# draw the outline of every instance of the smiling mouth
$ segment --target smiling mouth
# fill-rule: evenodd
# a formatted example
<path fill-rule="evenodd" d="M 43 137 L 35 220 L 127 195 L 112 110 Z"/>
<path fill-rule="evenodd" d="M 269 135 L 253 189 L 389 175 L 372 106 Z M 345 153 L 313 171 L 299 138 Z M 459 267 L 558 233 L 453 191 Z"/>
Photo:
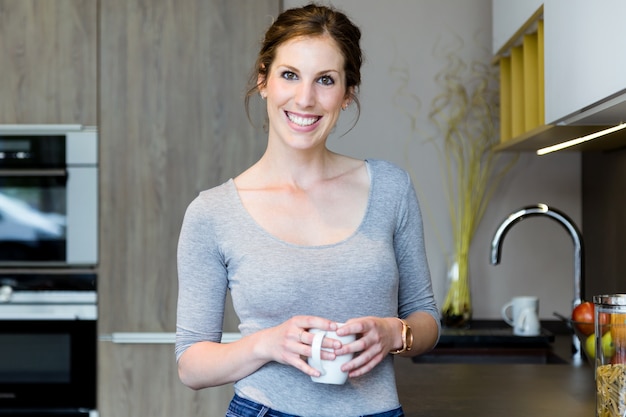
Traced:
<path fill-rule="evenodd" d="M 300 116 L 287 112 L 285 112 L 290 121 L 300 126 L 309 126 L 315 123 L 319 120 L 322 118 L 318 116 L 310 117 L 306 117 Z"/>

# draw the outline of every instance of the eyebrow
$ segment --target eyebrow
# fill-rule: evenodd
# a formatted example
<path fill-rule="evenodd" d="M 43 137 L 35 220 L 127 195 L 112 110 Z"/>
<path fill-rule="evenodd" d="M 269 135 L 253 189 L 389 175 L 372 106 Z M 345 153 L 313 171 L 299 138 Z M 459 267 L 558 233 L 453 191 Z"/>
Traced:
<path fill-rule="evenodd" d="M 279 64 L 278 63 L 277 68 L 278 69 L 282 67 L 294 72 L 300 72 L 298 69 L 290 65 L 286 64 Z M 330 73 L 333 73 L 340 74 L 340 70 L 334 69 L 329 69 L 327 70 L 319 71 L 317 74 L 318 76 Z"/>

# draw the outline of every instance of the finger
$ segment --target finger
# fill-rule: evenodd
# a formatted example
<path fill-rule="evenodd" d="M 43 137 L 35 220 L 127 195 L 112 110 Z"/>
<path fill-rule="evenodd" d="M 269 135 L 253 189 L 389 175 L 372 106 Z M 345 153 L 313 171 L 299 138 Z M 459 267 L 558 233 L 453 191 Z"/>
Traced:
<path fill-rule="evenodd" d="M 316 332 L 310 332 L 304 329 L 300 329 L 297 339 L 298 343 L 311 346 Z M 324 337 L 322 341 L 322 347 L 329 349 L 338 349 L 342 347 L 342 344 L 340 340 L 330 337 Z"/>
<path fill-rule="evenodd" d="M 302 361 L 302 366 L 300 370 L 306 374 L 313 377 L 317 377 L 321 376 L 321 372 L 308 364 L 306 361 Z"/>
<path fill-rule="evenodd" d="M 319 371 L 308 364 L 306 356 L 302 355 L 304 356 L 294 357 L 293 360 L 288 360 L 287 363 L 297 369 L 306 374 L 310 376 L 317 377 L 321 374 Z"/>
<path fill-rule="evenodd" d="M 316 316 L 293 316 L 292 319 L 292 323 L 301 328 L 309 329 L 313 328 L 317 328 L 325 330 L 336 330 L 337 326 L 336 322 L 328 319 Z"/>
<path fill-rule="evenodd" d="M 364 352 L 368 349 L 367 342 L 364 338 L 357 338 L 355 341 L 347 344 L 336 347 L 334 351 L 337 356 L 339 356 L 350 353 Z"/>
<path fill-rule="evenodd" d="M 344 336 L 352 334 L 358 335 L 366 332 L 364 324 L 362 322 L 354 320 L 349 320 L 338 328 L 336 332 L 338 336 Z"/>
<path fill-rule="evenodd" d="M 310 376 L 317 377 L 321 376 L 321 372 L 309 365 L 308 360 L 312 355 L 312 350 L 311 346 L 300 344 L 301 348 L 305 350 L 305 353 L 303 353 L 296 358 L 292 357 L 285 361 L 291 365 Z M 321 359 L 333 361 L 336 357 L 333 351 L 320 350 L 320 355 Z"/>
<path fill-rule="evenodd" d="M 291 318 L 293 323 L 300 327 L 311 329 L 313 328 L 326 329 L 330 330 L 330 328 L 333 324 L 336 328 L 337 323 L 333 321 L 323 317 L 315 316 L 295 316 Z"/>
<path fill-rule="evenodd" d="M 297 342 L 291 350 L 295 352 L 302 358 L 306 359 L 312 356 L 312 345 L 315 334 L 302 329 L 300 330 Z M 321 349 L 320 355 L 321 359 L 328 360 L 334 360 L 337 356 L 334 349 L 341 347 L 341 342 L 335 339 L 331 339 L 326 336 L 322 341 L 321 347 L 326 349 Z"/>
<path fill-rule="evenodd" d="M 361 354 L 351 361 L 342 366 L 342 370 L 349 372 L 349 377 L 356 377 L 361 376 L 372 370 L 375 366 L 379 364 L 386 355 L 382 354 L 377 354 L 379 355 L 375 355 L 370 359 L 363 358 Z"/>
<path fill-rule="evenodd" d="M 301 328 L 298 333 L 297 342 L 300 344 L 307 345 L 311 345 L 313 341 L 314 336 L 315 335 L 307 331 L 307 329 Z"/>

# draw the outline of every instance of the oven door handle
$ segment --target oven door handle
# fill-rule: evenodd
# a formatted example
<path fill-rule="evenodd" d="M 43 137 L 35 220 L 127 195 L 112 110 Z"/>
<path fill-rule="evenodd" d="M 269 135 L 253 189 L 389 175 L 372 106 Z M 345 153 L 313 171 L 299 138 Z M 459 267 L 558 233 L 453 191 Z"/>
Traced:
<path fill-rule="evenodd" d="M 36 305 L 2 304 L 0 307 L 0 320 L 29 321 L 44 321 L 63 320 L 67 321 L 78 320 L 97 320 L 97 307 L 95 304 L 77 305 Z"/>
<path fill-rule="evenodd" d="M 83 129 L 83 125 L 79 124 L 0 124 L 0 134 L 6 135 L 11 134 L 33 134 L 44 133 L 48 134 L 61 133 L 59 134 L 75 131 L 80 131 Z"/>
<path fill-rule="evenodd" d="M 69 172 L 65 169 L 5 169 L 0 169 L 0 176 L 5 177 L 67 177 Z"/>

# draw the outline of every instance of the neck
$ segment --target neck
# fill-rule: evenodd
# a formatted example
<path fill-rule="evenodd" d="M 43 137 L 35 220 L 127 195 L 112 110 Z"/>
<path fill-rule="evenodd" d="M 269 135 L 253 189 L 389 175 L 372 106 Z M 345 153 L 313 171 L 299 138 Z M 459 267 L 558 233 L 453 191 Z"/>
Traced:
<path fill-rule="evenodd" d="M 257 164 L 267 181 L 276 184 L 281 184 L 291 186 L 302 189 L 306 189 L 319 182 L 330 178 L 338 174 L 337 155 L 325 148 L 318 151 L 312 151 L 302 152 L 294 151 L 287 155 L 278 155 L 268 150 L 262 157 Z"/>

